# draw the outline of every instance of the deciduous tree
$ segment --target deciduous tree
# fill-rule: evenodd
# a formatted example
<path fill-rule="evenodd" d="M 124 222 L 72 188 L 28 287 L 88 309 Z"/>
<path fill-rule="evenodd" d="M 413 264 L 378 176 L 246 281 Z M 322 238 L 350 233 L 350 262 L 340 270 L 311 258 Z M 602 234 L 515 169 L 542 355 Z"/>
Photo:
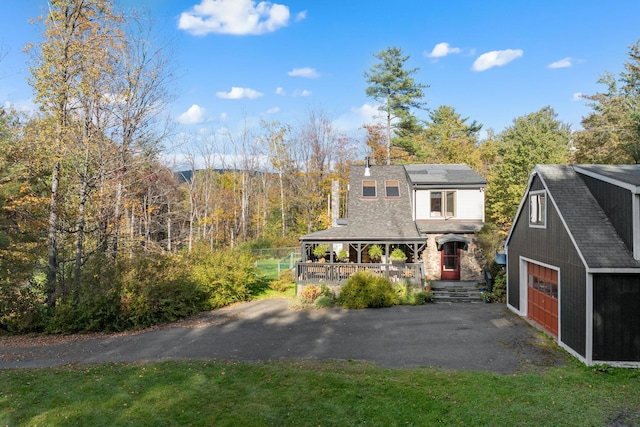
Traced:
<path fill-rule="evenodd" d="M 500 134 L 498 151 L 499 159 L 489 177 L 487 191 L 487 209 L 489 217 L 492 221 L 504 230 L 509 228 L 514 218 L 531 172 L 536 164 L 565 164 L 569 161 L 570 127 L 558 120 L 555 112 L 549 107 L 545 107 L 538 111 L 513 120 L 513 124 Z"/>
<path fill-rule="evenodd" d="M 590 101 L 590 107 L 594 110 L 582 119 L 583 130 L 575 133 L 575 148 L 574 159 L 576 163 L 640 163 L 640 40 L 630 47 L 629 54 L 629 59 L 624 65 L 625 71 L 621 72 L 617 78 L 610 73 L 606 73 L 598 82 L 606 86 L 606 91 L 584 97 Z"/>

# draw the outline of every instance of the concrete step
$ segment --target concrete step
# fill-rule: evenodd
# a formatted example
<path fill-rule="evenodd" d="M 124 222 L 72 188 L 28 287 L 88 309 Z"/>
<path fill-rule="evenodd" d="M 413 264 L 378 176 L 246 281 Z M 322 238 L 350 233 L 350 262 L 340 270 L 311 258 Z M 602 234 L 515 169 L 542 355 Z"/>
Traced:
<path fill-rule="evenodd" d="M 437 303 L 482 303 L 481 293 L 475 282 L 441 281 L 431 282 L 432 291 L 434 295 L 434 301 Z"/>

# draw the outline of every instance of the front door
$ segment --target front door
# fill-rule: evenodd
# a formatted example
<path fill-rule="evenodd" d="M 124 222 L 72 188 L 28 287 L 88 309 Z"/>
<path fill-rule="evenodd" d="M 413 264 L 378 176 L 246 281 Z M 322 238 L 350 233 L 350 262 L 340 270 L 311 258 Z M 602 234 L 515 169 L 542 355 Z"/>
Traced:
<path fill-rule="evenodd" d="M 447 242 L 442 245 L 441 256 L 441 280 L 460 280 L 460 250 L 459 245 L 455 242 Z"/>

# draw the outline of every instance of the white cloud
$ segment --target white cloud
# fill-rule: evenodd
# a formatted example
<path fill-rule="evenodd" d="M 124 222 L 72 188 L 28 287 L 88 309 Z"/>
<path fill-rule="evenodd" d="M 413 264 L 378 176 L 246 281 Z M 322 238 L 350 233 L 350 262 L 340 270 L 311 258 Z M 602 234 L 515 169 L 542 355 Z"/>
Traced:
<path fill-rule="evenodd" d="M 584 93 L 578 92 L 576 93 L 574 93 L 572 97 L 572 101 L 582 101 L 584 100 L 586 96 Z"/>
<path fill-rule="evenodd" d="M 295 21 L 298 22 L 302 21 L 302 20 L 306 19 L 307 15 L 307 10 L 300 12 L 296 15 Z"/>
<path fill-rule="evenodd" d="M 312 92 L 308 90 L 304 89 L 302 90 L 295 90 L 292 95 L 294 97 L 306 97 L 311 96 Z"/>
<path fill-rule="evenodd" d="M 272 3 L 265 1 L 257 3 L 253 0 L 201 0 L 200 4 L 195 5 L 192 9 L 181 14 L 178 23 L 178 28 L 194 35 L 205 35 L 211 33 L 241 35 L 254 35 L 263 34 L 275 31 L 288 24 L 290 16 L 289 8 L 285 5 Z"/>
<path fill-rule="evenodd" d="M 459 48 L 450 47 L 449 43 L 443 42 L 435 45 L 433 49 L 430 53 L 424 53 L 428 57 L 435 58 L 439 58 L 444 57 L 450 54 L 457 54 L 461 52 L 461 49 Z"/>
<path fill-rule="evenodd" d="M 472 69 L 479 72 L 487 70 L 491 68 L 503 66 L 522 56 L 523 56 L 523 51 L 519 49 L 508 49 L 504 50 L 500 50 L 487 52 L 482 54 L 474 61 Z"/>
<path fill-rule="evenodd" d="M 567 57 L 552 63 L 548 65 L 548 68 L 552 69 L 563 68 L 568 68 L 573 66 L 573 59 L 569 57 Z"/>
<path fill-rule="evenodd" d="M 381 113 L 377 105 L 366 103 L 359 107 L 353 107 L 348 112 L 343 114 L 333 122 L 335 128 L 343 132 L 352 133 L 358 132 L 363 125 L 379 121 L 381 117 Z"/>
<path fill-rule="evenodd" d="M 286 95 L 286 91 L 281 87 L 277 87 L 275 93 L 278 95 L 284 96 Z"/>
<path fill-rule="evenodd" d="M 232 87 L 230 92 L 221 92 L 223 91 L 216 92 L 216 97 L 223 99 L 255 99 L 263 96 L 263 93 L 257 91 L 249 88 Z"/>
<path fill-rule="evenodd" d="M 280 110 L 280 108 L 276 106 L 271 108 L 266 111 L 266 114 L 270 115 L 271 114 L 275 114 L 279 112 Z"/>
<path fill-rule="evenodd" d="M 298 68 L 294 69 L 288 73 L 289 76 L 311 78 L 311 79 L 319 77 L 321 75 L 313 68 L 306 67 L 304 68 Z"/>
<path fill-rule="evenodd" d="M 183 113 L 178 116 L 177 121 L 182 124 L 197 124 L 202 123 L 205 119 L 205 109 L 194 103 L 187 111 Z"/>

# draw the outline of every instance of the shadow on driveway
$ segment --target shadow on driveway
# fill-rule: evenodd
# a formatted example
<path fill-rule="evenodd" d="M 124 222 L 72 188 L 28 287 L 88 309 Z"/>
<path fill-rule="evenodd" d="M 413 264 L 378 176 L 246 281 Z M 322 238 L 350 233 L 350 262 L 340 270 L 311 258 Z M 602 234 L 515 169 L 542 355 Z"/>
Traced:
<path fill-rule="evenodd" d="M 346 310 L 339 308 L 296 311 L 289 309 L 286 298 L 243 303 L 207 313 L 193 320 L 170 325 L 166 327 L 129 334 L 90 336 L 61 343 L 33 342 L 21 340 L 19 345 L 11 344 L 11 339 L 0 340 L 0 368 L 33 368 L 58 366 L 72 363 L 89 364 L 112 362 L 148 362 L 172 360 L 196 360 L 217 359 L 251 361 L 298 359 L 312 360 L 343 359 L 373 362 L 389 368 L 428 366 L 456 370 L 478 370 L 507 374 L 565 363 L 565 354 L 552 342 L 501 304 L 430 304 L 422 306 L 402 306 L 382 309 Z"/>

